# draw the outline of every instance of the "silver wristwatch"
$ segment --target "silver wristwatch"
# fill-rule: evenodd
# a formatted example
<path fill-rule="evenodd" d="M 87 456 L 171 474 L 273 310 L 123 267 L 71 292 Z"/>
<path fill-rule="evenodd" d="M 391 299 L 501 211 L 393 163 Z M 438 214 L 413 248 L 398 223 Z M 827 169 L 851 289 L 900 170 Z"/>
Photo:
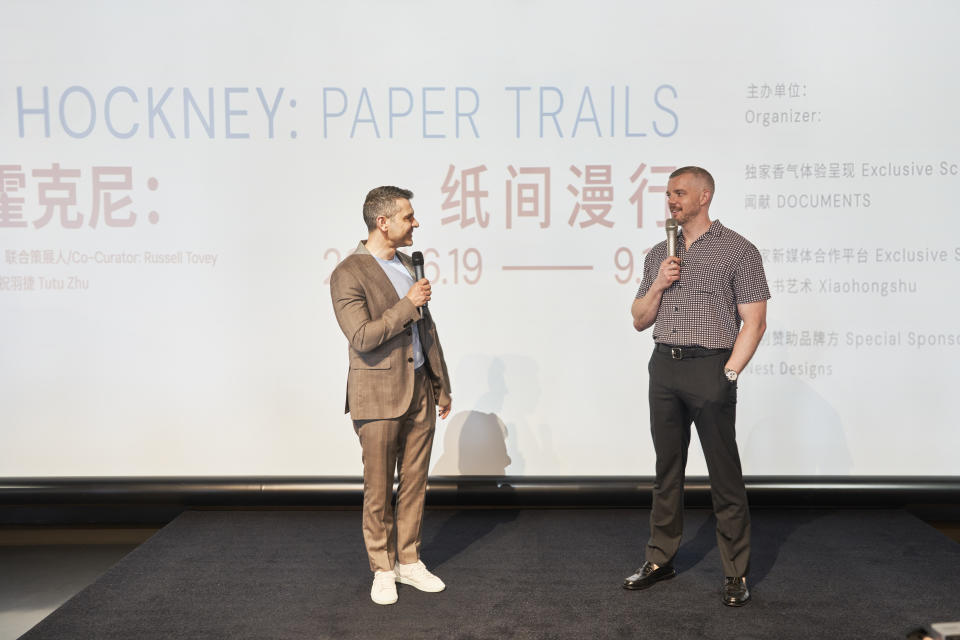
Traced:
<path fill-rule="evenodd" d="M 738 377 L 738 373 L 733 369 L 725 368 L 724 372 L 726 377 L 728 381 L 733 382 L 737 381 Z"/>

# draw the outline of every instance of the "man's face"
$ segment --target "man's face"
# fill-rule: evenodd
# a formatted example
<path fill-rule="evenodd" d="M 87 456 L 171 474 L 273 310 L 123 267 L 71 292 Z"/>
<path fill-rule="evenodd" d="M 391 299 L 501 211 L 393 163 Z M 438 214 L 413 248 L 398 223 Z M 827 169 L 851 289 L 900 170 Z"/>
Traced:
<path fill-rule="evenodd" d="M 699 215 L 703 206 L 709 201 L 708 193 L 704 190 L 702 181 L 692 174 L 682 174 L 669 180 L 666 194 L 668 201 L 668 206 L 673 216 L 681 226 L 685 224 Z"/>
<path fill-rule="evenodd" d="M 396 200 L 396 209 L 393 216 L 381 218 L 385 221 L 387 238 L 394 248 L 409 246 L 413 245 L 413 229 L 419 227 L 419 223 L 414 216 L 414 211 L 408 199 L 401 198 Z"/>

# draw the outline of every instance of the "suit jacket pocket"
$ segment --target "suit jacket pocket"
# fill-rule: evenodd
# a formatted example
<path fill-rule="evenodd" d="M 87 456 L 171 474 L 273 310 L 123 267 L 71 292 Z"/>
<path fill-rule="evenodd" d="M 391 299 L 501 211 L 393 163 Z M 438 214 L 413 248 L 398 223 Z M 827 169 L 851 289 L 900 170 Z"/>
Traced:
<path fill-rule="evenodd" d="M 350 365 L 351 369 L 391 369 L 390 356 L 395 346 L 391 341 L 367 352 L 363 353 L 352 351 Z"/>

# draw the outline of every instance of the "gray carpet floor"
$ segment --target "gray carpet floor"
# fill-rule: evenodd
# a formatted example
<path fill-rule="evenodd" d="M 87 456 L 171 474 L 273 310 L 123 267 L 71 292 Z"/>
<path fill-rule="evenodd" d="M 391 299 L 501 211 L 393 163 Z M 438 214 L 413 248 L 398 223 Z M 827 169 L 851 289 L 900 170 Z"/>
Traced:
<path fill-rule="evenodd" d="M 903 638 L 909 629 L 924 623 L 960 619 L 960 545 L 905 512 L 893 510 L 753 510 L 752 603 L 741 609 L 724 608 L 718 597 L 722 576 L 711 513 L 687 510 L 684 542 L 676 560 L 679 576 L 643 592 L 621 590 L 621 581 L 641 563 L 647 528 L 647 510 L 427 510 L 421 558 L 449 585 L 444 593 L 428 594 L 400 584 L 398 604 L 378 607 L 369 600 L 371 578 L 362 544 L 359 511 L 192 511 L 184 513 L 22 637 L 26 639 L 146 639 L 589 638 L 864 638 Z"/>

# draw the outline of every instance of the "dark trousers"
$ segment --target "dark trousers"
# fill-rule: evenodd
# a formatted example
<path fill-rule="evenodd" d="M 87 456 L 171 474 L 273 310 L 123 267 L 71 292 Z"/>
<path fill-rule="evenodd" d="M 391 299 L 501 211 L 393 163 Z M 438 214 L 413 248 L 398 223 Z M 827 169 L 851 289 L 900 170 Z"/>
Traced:
<path fill-rule="evenodd" d="M 679 548 L 683 523 L 683 490 L 691 423 L 695 423 L 708 469 L 713 507 L 717 522 L 717 538 L 725 576 L 741 576 L 747 573 L 750 551 L 750 516 L 735 435 L 737 387 L 724 376 L 724 366 L 729 357 L 729 351 L 710 356 L 678 359 L 655 349 L 649 363 L 649 397 L 651 432 L 656 455 L 656 471 L 650 523 L 651 534 L 646 551 L 646 560 L 661 565 L 670 563 Z"/>

